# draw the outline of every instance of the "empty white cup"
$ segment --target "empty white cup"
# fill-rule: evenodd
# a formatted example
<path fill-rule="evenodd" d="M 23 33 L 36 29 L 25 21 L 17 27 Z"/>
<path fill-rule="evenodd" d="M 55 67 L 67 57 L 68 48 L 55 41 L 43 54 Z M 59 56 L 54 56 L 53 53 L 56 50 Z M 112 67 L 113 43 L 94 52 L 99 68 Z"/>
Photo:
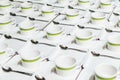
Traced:
<path fill-rule="evenodd" d="M 114 51 L 120 51 L 120 35 L 113 35 L 109 37 L 108 38 L 107 46 L 109 50 Z"/>
<path fill-rule="evenodd" d="M 11 12 L 10 11 L 12 7 L 12 5 L 10 1 L 8 0 L 0 0 L 0 12 L 5 13 Z"/>
<path fill-rule="evenodd" d="M 63 27 L 52 24 L 50 24 L 47 28 L 46 30 L 47 34 L 47 38 L 50 40 L 59 40 L 61 37 L 63 33 Z"/>
<path fill-rule="evenodd" d="M 118 74 L 117 68 L 114 66 L 110 64 L 107 64 L 103 63 L 105 64 L 100 64 L 96 66 L 95 71 L 95 80 L 116 80 L 116 78 Z"/>
<path fill-rule="evenodd" d="M 38 67 L 40 59 L 41 59 L 41 52 L 38 50 L 34 48 L 32 44 L 28 44 L 26 45 L 21 49 L 18 51 L 21 57 L 22 66 L 26 68 L 35 69 L 37 67 Z"/>
<path fill-rule="evenodd" d="M 78 20 L 79 18 L 79 11 L 78 11 L 74 9 L 67 9 L 66 14 L 67 21 L 68 20 Z"/>
<path fill-rule="evenodd" d="M 91 14 L 91 20 L 93 24 L 103 24 L 105 22 L 106 18 L 105 19 L 105 14 L 101 12 L 95 12 Z"/>
<path fill-rule="evenodd" d="M 8 28 L 13 25 L 14 22 L 12 18 L 8 15 L 3 15 L 5 16 L 0 16 L 0 29 L 4 29 Z"/>
<path fill-rule="evenodd" d="M 35 26 L 33 22 L 28 19 L 25 19 L 24 21 L 19 24 L 20 30 L 22 34 L 31 34 L 35 31 L 35 27 L 33 26 Z"/>
<path fill-rule="evenodd" d="M 90 1 L 88 0 L 78 0 L 80 6 L 82 6 L 84 8 L 89 8 L 90 6 Z"/>
<path fill-rule="evenodd" d="M 82 45 L 83 45 L 91 41 L 93 37 L 93 33 L 91 31 L 87 30 L 80 30 L 78 31 L 77 31 L 75 40 L 77 44 Z"/>
<path fill-rule="evenodd" d="M 55 14 L 54 9 L 52 6 L 48 6 L 46 5 L 41 8 L 42 14 L 42 16 L 47 17 L 54 17 Z"/>
<path fill-rule="evenodd" d="M 111 9 L 112 7 L 112 3 L 111 5 L 112 0 L 101 0 L 100 3 L 100 7 L 103 9 Z"/>
<path fill-rule="evenodd" d="M 33 9 L 31 8 L 33 8 L 32 3 L 26 2 L 22 3 L 21 4 L 21 9 L 23 13 L 29 14 L 29 11 L 30 13 Z"/>
<path fill-rule="evenodd" d="M 68 56 L 60 56 L 56 59 L 55 64 L 56 62 L 56 68 L 55 66 L 56 70 L 56 73 L 61 76 L 71 76 L 69 75 L 74 74 L 76 67 L 76 59 L 72 57 Z"/>

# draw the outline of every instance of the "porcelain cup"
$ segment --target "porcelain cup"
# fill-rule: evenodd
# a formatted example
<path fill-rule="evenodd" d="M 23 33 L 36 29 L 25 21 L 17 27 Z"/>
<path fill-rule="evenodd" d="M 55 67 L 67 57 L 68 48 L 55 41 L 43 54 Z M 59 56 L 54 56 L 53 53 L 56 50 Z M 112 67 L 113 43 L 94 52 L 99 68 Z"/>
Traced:
<path fill-rule="evenodd" d="M 89 43 L 91 40 L 92 42 L 93 37 L 93 33 L 91 31 L 87 30 L 80 30 L 78 31 L 77 31 L 75 40 L 76 42 L 76 44 L 83 45 Z"/>
<path fill-rule="evenodd" d="M 55 65 L 56 72 L 58 75 L 63 76 L 70 76 L 70 75 L 74 74 L 75 71 L 77 66 L 76 65 L 76 59 L 72 57 L 63 55 L 61 56 L 59 56 L 55 61 L 56 67 Z"/>
<path fill-rule="evenodd" d="M 55 14 L 54 9 L 52 6 L 48 6 L 46 5 L 44 6 L 43 6 L 41 10 L 42 12 L 42 16 L 45 17 L 54 17 Z"/>
<path fill-rule="evenodd" d="M 103 63 L 105 64 L 100 64 L 96 66 L 95 71 L 95 80 L 118 80 L 116 78 L 118 74 L 118 71 L 116 67 L 111 64 L 109 64 Z"/>
<path fill-rule="evenodd" d="M 10 11 L 12 7 L 12 5 L 10 1 L 8 0 L 1 0 L 0 3 L 0 12 L 5 13 L 3 14 L 10 12 Z"/>
<path fill-rule="evenodd" d="M 7 28 L 12 25 L 14 24 L 15 20 L 13 20 L 10 16 L 6 15 L 2 16 L 0 16 L 0 28 L 2 29 Z"/>
<path fill-rule="evenodd" d="M 46 30 L 47 34 L 47 38 L 50 40 L 59 40 L 61 37 L 63 33 L 63 27 L 56 25 L 52 24 L 54 25 L 51 24 Z"/>
<path fill-rule="evenodd" d="M 79 18 L 79 11 L 78 11 L 74 9 L 68 9 L 66 12 L 66 16 L 67 20 L 72 20 L 72 21 L 80 19 Z"/>
<path fill-rule="evenodd" d="M 101 1 L 100 7 L 103 9 L 111 9 L 112 7 L 112 3 L 111 5 L 112 0 L 101 0 L 100 3 Z"/>
<path fill-rule="evenodd" d="M 22 34 L 32 34 L 35 30 L 35 26 L 33 22 L 28 19 L 25 20 L 19 24 L 20 30 Z"/>
<path fill-rule="evenodd" d="M 105 19 L 105 14 L 101 12 L 95 12 L 91 14 L 91 20 L 93 24 L 103 24 L 105 22 L 106 18 Z"/>
<path fill-rule="evenodd" d="M 108 37 L 108 39 L 107 46 L 109 50 L 114 51 L 120 51 L 120 35 L 115 35 Z"/>
<path fill-rule="evenodd" d="M 88 0 L 78 0 L 80 6 L 84 8 L 86 8 L 90 7 L 90 1 Z"/>
<path fill-rule="evenodd" d="M 33 9 L 32 3 L 26 2 L 25 2 L 21 4 L 21 11 L 24 13 L 29 14 L 29 11 L 30 13 Z"/>
<path fill-rule="evenodd" d="M 28 44 L 23 47 L 23 48 L 18 51 L 21 57 L 21 62 L 23 67 L 31 69 L 34 69 L 38 67 L 40 59 L 41 59 L 41 52 L 33 47 L 33 45 L 29 44 L 31 45 Z"/>

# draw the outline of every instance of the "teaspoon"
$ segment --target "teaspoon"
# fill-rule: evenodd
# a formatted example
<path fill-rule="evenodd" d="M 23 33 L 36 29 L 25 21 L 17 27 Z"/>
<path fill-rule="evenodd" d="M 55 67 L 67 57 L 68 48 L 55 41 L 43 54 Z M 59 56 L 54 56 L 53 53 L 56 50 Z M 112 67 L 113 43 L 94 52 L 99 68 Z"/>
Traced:
<path fill-rule="evenodd" d="M 104 54 L 97 53 L 93 51 L 91 51 L 92 55 L 98 57 L 102 56 L 100 57 L 106 57 L 114 59 L 119 59 L 120 61 L 120 58 L 115 57 L 107 55 L 102 55 Z"/>
<path fill-rule="evenodd" d="M 11 67 L 5 66 L 6 67 L 2 67 L 2 70 L 6 72 L 14 72 L 26 75 L 31 76 L 34 74 L 32 73 L 25 72 L 13 70 Z"/>
<path fill-rule="evenodd" d="M 70 49 L 68 50 L 73 50 L 85 53 L 88 51 L 78 49 L 72 48 L 68 48 L 67 46 L 59 45 L 60 48 L 65 50 Z"/>

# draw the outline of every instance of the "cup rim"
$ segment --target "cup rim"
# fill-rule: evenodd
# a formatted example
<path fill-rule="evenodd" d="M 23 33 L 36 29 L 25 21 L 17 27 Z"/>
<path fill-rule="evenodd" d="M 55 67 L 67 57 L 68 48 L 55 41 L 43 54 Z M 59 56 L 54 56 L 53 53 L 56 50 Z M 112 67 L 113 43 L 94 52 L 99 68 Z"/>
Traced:
<path fill-rule="evenodd" d="M 101 15 L 99 16 L 95 15 L 98 14 L 96 11 L 95 13 L 92 13 L 91 17 L 94 19 L 105 19 L 105 16 L 104 13 L 101 13 Z M 100 14 L 100 13 L 99 14 Z M 103 15 L 102 15 L 103 14 Z"/>
<path fill-rule="evenodd" d="M 76 38 L 85 39 L 83 40 L 88 39 L 93 37 L 93 35 L 92 31 L 88 30 L 81 31 L 81 30 L 76 33 Z M 82 36 L 81 38 L 80 34 L 84 32 L 88 33 L 90 34 L 86 37 L 84 37 Z"/>
<path fill-rule="evenodd" d="M 22 59 L 27 60 L 33 60 L 41 57 L 41 52 L 37 50 L 37 53 L 38 51 L 39 55 L 37 55 L 33 57 L 33 56 L 28 58 L 28 55 L 27 57 L 23 56 L 21 56 Z"/>
<path fill-rule="evenodd" d="M 1 3 L 3 4 L 0 4 L 2 7 L 9 6 L 11 5 L 11 2 L 8 0 L 6 1 L 4 0 L 1 2 L 0 3 Z M 4 4 L 3 3 L 4 1 Z M 7 5 L 6 3 L 7 2 Z"/>
<path fill-rule="evenodd" d="M 70 17 L 75 16 L 79 16 L 79 11 L 78 10 L 70 9 L 69 8 L 66 12 L 66 16 Z M 75 13 L 71 13 L 71 10 L 74 12 Z"/>
<path fill-rule="evenodd" d="M 101 0 L 102 5 L 103 4 L 107 4 L 105 5 L 110 4 L 111 4 L 111 1 L 108 1 L 108 2 L 104 0 Z"/>
<path fill-rule="evenodd" d="M 45 13 L 50 13 L 54 11 L 54 8 L 51 6 L 43 6 L 41 9 L 42 12 Z M 48 11 L 48 9 L 49 9 L 49 10 Z"/>
<path fill-rule="evenodd" d="M 52 31 L 52 29 L 51 28 L 47 28 L 46 30 L 47 34 L 56 35 L 57 34 L 61 34 L 63 31 L 63 27 L 62 26 L 58 26 L 56 27 L 60 29 L 56 31 Z"/>
<path fill-rule="evenodd" d="M 75 58 L 70 56 L 66 56 L 62 55 L 63 56 L 59 56 L 55 61 L 55 63 L 59 70 L 59 68 L 62 70 L 70 70 L 76 67 L 76 59 Z M 61 58 L 65 59 L 66 58 L 70 58 L 74 60 L 74 63 L 72 65 L 68 66 L 64 66 L 64 68 L 60 63 L 59 65 L 59 60 L 60 62 Z"/>
<path fill-rule="evenodd" d="M 116 77 L 118 73 L 117 69 L 114 65 L 106 63 L 102 63 L 102 64 L 97 65 L 95 69 L 95 75 L 99 76 L 101 78 L 112 78 Z M 101 66 L 110 66 L 110 67 L 114 68 L 115 72 L 113 75 L 104 75 L 101 73 L 99 72 L 103 70 L 97 70 L 101 68 Z M 102 67 L 102 68 L 103 68 L 104 67 Z"/>
<path fill-rule="evenodd" d="M 24 8 L 22 9 L 27 8 L 32 8 L 32 3 L 25 2 L 21 4 L 21 8 Z M 28 4 L 27 6 L 25 5 Z"/>
<path fill-rule="evenodd" d="M 28 22 L 25 20 L 19 24 L 19 27 L 23 29 L 29 29 L 34 27 L 34 23 L 33 22 L 31 22 L 30 21 Z M 26 23 L 27 25 L 25 25 Z M 27 22 L 27 23 L 26 22 Z"/>

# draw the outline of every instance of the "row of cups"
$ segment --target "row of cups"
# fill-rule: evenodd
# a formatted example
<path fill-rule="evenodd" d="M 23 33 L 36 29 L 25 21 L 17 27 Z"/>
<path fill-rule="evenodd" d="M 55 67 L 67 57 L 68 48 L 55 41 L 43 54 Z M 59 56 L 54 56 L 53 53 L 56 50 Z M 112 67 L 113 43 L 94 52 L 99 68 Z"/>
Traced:
<path fill-rule="evenodd" d="M 34 7 L 32 3 L 28 2 L 21 3 L 19 8 L 13 8 L 13 4 L 8 0 L 2 0 L 0 3 L 0 9 L 2 13 L 3 11 L 3 15 L 4 13 L 8 13 L 12 11 L 16 11 L 19 12 L 20 11 L 24 13 L 26 14 L 24 15 L 33 16 L 40 16 L 38 15 L 49 16 L 49 17 L 52 16 L 53 18 L 54 13 L 55 15 L 54 8 L 51 6 L 49 6 L 49 7 L 45 5 L 45 6 L 42 7 L 41 11 L 35 11 Z M 15 10 L 12 10 L 13 9 Z M 17 9 L 18 10 L 16 10 L 16 9 Z"/>
<path fill-rule="evenodd" d="M 114 1 L 112 0 L 95 0 L 97 1 L 91 0 L 78 0 L 74 1 L 70 4 L 77 5 L 78 5 L 84 8 L 91 8 L 89 7 L 93 8 L 97 9 L 95 8 L 106 9 L 112 9 L 112 8 L 114 5 L 114 3 L 118 4 Z"/>
<path fill-rule="evenodd" d="M 58 26 L 53 24 L 52 22 L 46 29 L 47 37 L 49 40 L 57 40 L 63 35 L 64 31 L 63 27 L 58 25 Z M 84 31 L 78 31 L 76 35 L 76 39 L 75 39 L 77 44 L 81 44 L 86 43 L 92 40 L 93 40 L 93 33 L 91 31 L 87 30 L 82 30 Z M 34 34 L 35 30 L 36 31 L 34 23 L 28 19 L 25 20 L 19 24 L 19 28 L 21 32 L 21 33 L 26 34 Z M 4 27 L 2 28 L 6 28 L 13 24 L 12 19 L 7 16 L 2 16 L 1 19 L 1 23 L 0 24 L 1 28 Z M 120 41 L 119 36 L 115 36 L 117 37 L 113 37 L 108 39 L 109 45 L 109 46 L 113 46 L 116 48 L 114 49 L 119 49 L 119 43 L 120 45 L 119 39 Z M 109 49 L 113 49 L 113 47 L 111 48 L 112 47 L 108 47 Z M 110 43 L 112 44 L 114 45 L 110 45 Z"/>
<path fill-rule="evenodd" d="M 89 43 L 93 40 L 94 40 L 94 36 L 95 36 L 93 32 L 90 30 L 85 30 L 87 29 L 83 30 L 77 30 L 75 33 L 75 40 L 76 44 L 83 45 Z M 64 32 L 64 30 L 62 26 L 56 26 L 52 25 L 51 27 L 50 24 L 46 30 L 47 34 L 47 38 L 50 40 L 57 40 L 61 39 L 62 36 Z M 109 36 L 107 39 L 107 45 L 109 50 L 114 51 L 120 51 L 120 35 L 112 35 L 114 36 Z"/>

